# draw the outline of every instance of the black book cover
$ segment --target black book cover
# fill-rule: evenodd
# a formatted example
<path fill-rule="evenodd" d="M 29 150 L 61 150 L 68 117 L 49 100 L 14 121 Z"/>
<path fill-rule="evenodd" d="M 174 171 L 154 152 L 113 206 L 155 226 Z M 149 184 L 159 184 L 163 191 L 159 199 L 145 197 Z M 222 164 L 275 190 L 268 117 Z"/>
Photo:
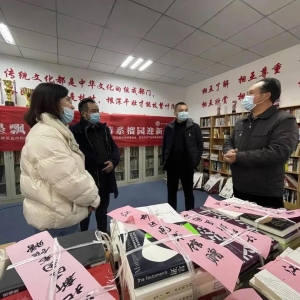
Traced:
<path fill-rule="evenodd" d="M 103 262 L 106 262 L 106 258 L 104 249 L 102 244 L 96 243 L 90 245 L 74 249 L 67 251 L 77 260 L 84 266 L 87 268 L 91 267 L 91 265 Z M 95 231 L 83 231 L 85 232 L 80 232 L 61 237 L 58 237 L 58 243 L 65 249 L 73 247 L 81 244 L 90 243 L 96 240 Z"/>
<path fill-rule="evenodd" d="M 126 243 L 126 252 L 136 249 L 143 246 L 144 248 L 131 254 L 127 255 L 127 259 L 133 279 L 134 288 L 138 288 L 188 271 L 187 266 L 183 257 L 163 244 L 157 244 L 155 245 L 152 243 L 157 241 L 157 240 L 141 230 L 136 230 L 128 233 Z"/>
<path fill-rule="evenodd" d="M 258 225 L 260 226 L 258 227 L 264 227 L 262 229 L 268 232 L 273 233 L 281 237 L 286 235 L 290 232 L 284 232 L 287 230 L 288 231 L 289 227 L 291 232 L 295 230 L 295 223 L 299 223 L 300 222 L 300 218 L 289 219 L 275 218 L 274 218 L 269 221 Z M 261 216 L 253 214 L 244 214 L 239 217 L 242 221 L 243 219 L 246 223 L 248 219 L 251 222 L 256 222 L 254 221 L 258 219 L 262 217 Z"/>
<path fill-rule="evenodd" d="M 10 269 L 5 271 L 3 276 L 0 282 L 0 299 L 2 299 L 6 297 L 11 294 L 15 294 L 20 292 L 26 290 L 26 288 L 21 278 L 15 269 Z"/>

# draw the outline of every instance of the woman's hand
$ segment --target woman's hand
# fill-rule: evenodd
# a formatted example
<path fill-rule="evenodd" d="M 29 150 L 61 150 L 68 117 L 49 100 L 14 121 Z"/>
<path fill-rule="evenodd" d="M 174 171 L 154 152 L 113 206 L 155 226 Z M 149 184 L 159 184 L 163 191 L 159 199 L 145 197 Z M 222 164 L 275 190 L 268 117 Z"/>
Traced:
<path fill-rule="evenodd" d="M 91 206 L 88 206 L 88 212 L 89 214 L 96 210 L 97 209 Z"/>

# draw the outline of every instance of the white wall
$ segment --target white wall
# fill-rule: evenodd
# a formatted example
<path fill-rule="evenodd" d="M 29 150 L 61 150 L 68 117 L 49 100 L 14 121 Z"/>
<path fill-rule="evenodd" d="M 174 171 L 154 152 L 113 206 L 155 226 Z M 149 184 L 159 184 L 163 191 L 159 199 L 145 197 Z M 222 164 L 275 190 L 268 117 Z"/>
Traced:
<path fill-rule="evenodd" d="M 199 124 L 199 117 L 217 115 L 217 106 L 214 102 L 219 98 L 221 101 L 221 114 L 231 113 L 232 109 L 232 101 L 237 100 L 237 112 L 242 112 L 241 100 L 238 100 L 238 95 L 247 91 L 250 86 L 260 79 L 261 72 L 264 67 L 267 67 L 268 77 L 275 77 L 281 81 L 282 89 L 282 93 L 280 101 L 280 107 L 300 105 L 300 77 L 300 44 L 282 51 L 235 69 L 193 85 L 187 88 L 186 101 L 189 106 L 190 116 Z M 274 70 L 271 69 L 278 63 L 282 64 L 281 65 L 280 73 L 274 75 Z M 255 72 L 257 79 L 249 82 L 251 72 Z M 213 92 L 203 94 L 202 90 L 206 88 L 208 92 L 211 85 L 214 90 Z M 240 84 L 238 79 L 242 76 L 246 76 L 246 82 Z M 229 84 L 227 89 L 223 87 L 223 82 L 228 80 Z M 222 99 L 226 96 L 228 97 L 227 104 L 222 103 Z M 203 102 L 207 102 L 207 107 L 202 107 Z M 212 100 L 213 105 L 208 107 L 210 100 Z M 217 91 L 217 83 L 220 83 L 219 91 Z"/>
<path fill-rule="evenodd" d="M 186 96 L 185 94 L 186 90 L 184 87 L 180 87 L 138 79 L 97 72 L 47 63 L 4 55 L 0 55 L 0 79 L 11 79 L 8 73 L 4 71 L 12 69 L 14 73 L 19 106 L 26 106 L 26 98 L 19 93 L 22 87 L 34 88 L 40 82 L 32 79 L 35 74 L 39 74 L 40 79 L 45 83 L 45 76 L 49 75 L 53 76 L 53 80 L 57 79 L 59 75 L 65 77 L 66 83 L 63 84 L 69 89 L 69 95 L 74 92 L 75 98 L 74 105 L 77 110 L 79 95 L 84 94 L 86 97 L 94 95 L 100 106 L 101 111 L 109 113 L 138 114 L 165 116 L 173 116 L 173 111 L 170 104 L 175 104 L 180 101 L 184 101 Z M 19 79 L 19 72 L 27 72 L 27 77 L 31 80 Z M 144 89 L 145 94 L 147 90 L 151 90 L 151 96 L 147 95 L 142 95 L 138 93 L 140 88 Z M 93 89 L 87 86 L 90 80 L 94 80 L 96 85 Z M 77 87 L 67 85 L 72 77 Z M 114 104 L 109 104 L 106 99 L 109 97 L 113 98 Z M 106 90 L 109 84 L 113 85 L 114 91 Z M 122 105 L 116 104 L 116 98 L 121 98 Z M 85 83 L 83 87 L 80 86 L 79 81 L 84 78 Z M 137 95 L 131 92 L 133 87 L 137 87 Z M 96 88 L 101 82 L 105 90 Z M 146 107 L 145 103 L 151 101 L 151 108 Z M 130 93 L 124 93 L 124 87 L 128 87 Z M 137 107 L 131 104 L 135 99 L 137 102 Z M 139 102 L 143 100 L 143 108 L 139 107 Z M 120 87 L 122 91 L 116 91 L 116 86 Z M 153 108 L 153 103 L 157 103 L 157 108 Z M 160 108 L 159 103 L 163 103 L 163 109 Z M 129 100 L 129 104 L 124 103 L 125 99 Z M 169 108 L 164 105 L 170 105 Z"/>

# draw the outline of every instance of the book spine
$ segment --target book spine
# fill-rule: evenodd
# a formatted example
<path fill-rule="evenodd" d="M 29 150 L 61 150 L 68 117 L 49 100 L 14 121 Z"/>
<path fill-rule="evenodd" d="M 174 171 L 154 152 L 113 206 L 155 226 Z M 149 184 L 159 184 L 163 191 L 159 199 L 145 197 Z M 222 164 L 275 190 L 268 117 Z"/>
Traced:
<path fill-rule="evenodd" d="M 24 286 L 17 288 L 10 287 L 6 290 L 4 291 L 3 289 L 0 293 L 0 299 L 3 299 L 7 297 L 18 293 L 27 290 L 25 286 L 24 284 Z"/>
<path fill-rule="evenodd" d="M 188 271 L 188 269 L 186 263 L 179 263 L 181 264 L 174 265 L 174 266 L 167 269 L 163 269 L 159 268 L 154 269 L 153 272 L 149 273 L 148 271 L 142 272 L 143 273 L 133 275 L 134 281 L 134 288 L 139 288 L 152 283 L 175 276 Z M 180 273 L 177 271 L 180 270 Z"/>

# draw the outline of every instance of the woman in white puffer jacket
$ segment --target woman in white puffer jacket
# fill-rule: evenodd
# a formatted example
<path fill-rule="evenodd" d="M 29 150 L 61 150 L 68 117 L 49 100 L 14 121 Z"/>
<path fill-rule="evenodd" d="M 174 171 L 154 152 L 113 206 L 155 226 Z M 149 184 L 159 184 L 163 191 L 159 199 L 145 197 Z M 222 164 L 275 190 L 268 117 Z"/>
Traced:
<path fill-rule="evenodd" d="M 23 205 L 23 212 L 27 223 L 35 228 L 35 233 L 46 230 L 54 237 L 63 236 L 80 231 L 79 223 L 88 216 L 89 212 L 96 209 L 100 202 L 98 191 L 93 179 L 85 169 L 84 162 L 84 156 L 80 150 L 71 132 L 66 125 L 73 121 L 74 115 L 74 107 L 68 95 L 68 91 L 64 86 L 52 83 L 41 83 L 34 89 L 31 99 L 31 105 L 25 116 L 25 120 L 31 128 L 21 153 L 21 191 L 25 199 Z"/>

